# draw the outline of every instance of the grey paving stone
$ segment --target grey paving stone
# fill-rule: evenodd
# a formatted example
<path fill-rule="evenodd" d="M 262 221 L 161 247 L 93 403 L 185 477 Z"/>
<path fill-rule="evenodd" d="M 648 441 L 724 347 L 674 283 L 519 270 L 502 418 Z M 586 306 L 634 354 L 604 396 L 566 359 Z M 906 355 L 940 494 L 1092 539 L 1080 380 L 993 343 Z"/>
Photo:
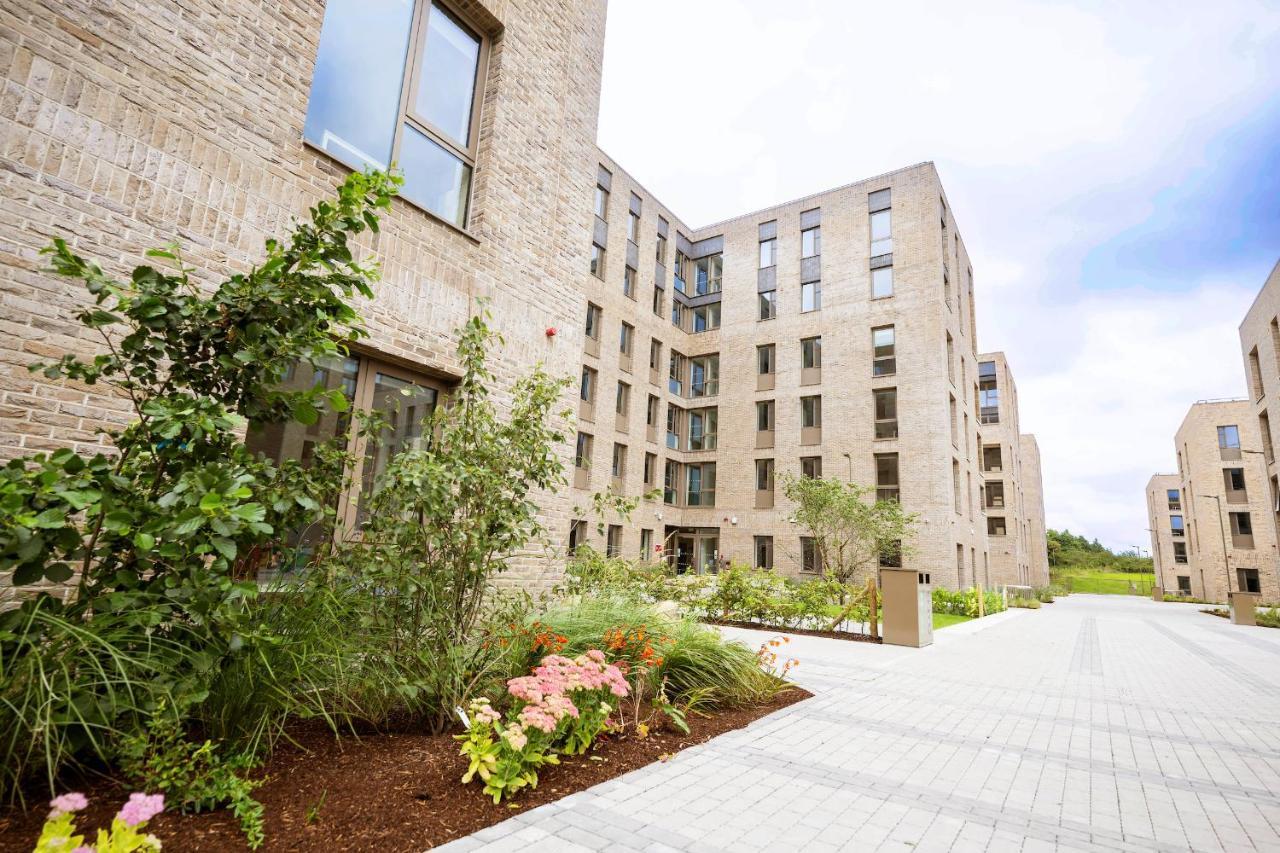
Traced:
<path fill-rule="evenodd" d="M 915 650 L 795 636 L 787 651 L 802 661 L 795 676 L 815 697 L 658 764 L 514 818 L 443 849 L 492 853 L 513 849 L 632 850 L 654 853 L 754 850 L 1046 851 L 1280 850 L 1280 668 L 1280 638 L 1231 626 L 1189 609 L 1136 598 L 1073 596 L 1036 611 L 1001 614 L 939 631 L 933 647 Z M 757 646 L 757 633 L 722 629 Z"/>

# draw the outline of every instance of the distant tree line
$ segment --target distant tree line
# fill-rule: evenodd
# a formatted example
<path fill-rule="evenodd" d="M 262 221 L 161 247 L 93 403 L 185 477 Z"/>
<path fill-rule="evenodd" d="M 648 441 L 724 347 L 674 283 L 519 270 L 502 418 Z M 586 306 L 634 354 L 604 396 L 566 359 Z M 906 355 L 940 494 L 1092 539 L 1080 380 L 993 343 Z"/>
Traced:
<path fill-rule="evenodd" d="M 1153 571 L 1153 560 L 1148 557 L 1141 557 L 1131 553 L 1117 553 L 1099 543 L 1096 538 L 1091 540 L 1064 530 L 1060 531 L 1049 529 L 1047 533 L 1047 547 L 1050 566 L 1058 570 L 1080 569 L 1085 570 L 1148 573 Z"/>

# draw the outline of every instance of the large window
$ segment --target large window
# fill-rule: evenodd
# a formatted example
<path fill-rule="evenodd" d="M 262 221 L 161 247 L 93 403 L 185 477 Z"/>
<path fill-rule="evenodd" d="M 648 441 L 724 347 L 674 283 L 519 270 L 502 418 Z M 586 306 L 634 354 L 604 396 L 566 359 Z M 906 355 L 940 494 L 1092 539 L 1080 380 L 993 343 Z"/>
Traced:
<path fill-rule="evenodd" d="M 422 447 L 428 434 L 426 423 L 440 401 L 442 387 L 428 378 L 360 355 L 326 361 L 318 366 L 298 364 L 284 378 L 285 389 L 295 390 L 316 386 L 343 392 L 353 410 L 380 415 L 383 429 L 374 437 L 355 434 L 350 413 L 325 413 L 311 426 L 295 422 L 269 424 L 248 430 L 246 447 L 277 462 L 293 459 L 308 465 L 319 445 L 333 440 L 349 449 L 357 461 L 351 489 L 339 497 L 337 518 L 347 526 L 357 526 L 365 520 L 359 496 L 371 494 L 388 461 L 402 451 Z M 324 539 L 328 532 L 318 529 L 297 535 L 297 544 L 304 553 Z"/>
<path fill-rule="evenodd" d="M 822 307 L 821 281 L 815 281 L 801 284 L 801 312 L 808 312 L 817 310 Z"/>
<path fill-rule="evenodd" d="M 718 395 L 718 380 L 720 363 L 718 354 L 689 358 L 690 372 L 690 383 L 689 396 L 695 398 Z"/>
<path fill-rule="evenodd" d="M 806 338 L 801 340 L 801 346 L 802 352 L 801 365 L 803 369 L 810 369 L 821 368 L 822 364 L 821 353 L 821 337 Z"/>
<path fill-rule="evenodd" d="M 820 479 L 822 476 L 822 456 L 807 456 L 800 458 L 801 477 L 809 479 Z"/>
<path fill-rule="evenodd" d="M 870 256 L 874 258 L 892 253 L 893 247 L 891 221 L 891 210 L 885 209 L 870 214 Z"/>
<path fill-rule="evenodd" d="M 801 238 L 802 258 L 810 258 L 821 254 L 821 230 L 819 226 L 801 231 Z"/>
<path fill-rule="evenodd" d="M 775 373 L 775 368 L 776 350 L 774 344 L 757 345 L 758 365 L 758 374 L 763 375 L 769 375 Z"/>
<path fill-rule="evenodd" d="M 871 270 L 872 288 L 872 298 L 876 299 L 893 296 L 894 292 L 893 275 L 893 266 L 887 266 Z"/>
<path fill-rule="evenodd" d="M 776 265 L 776 238 L 771 238 L 759 241 L 759 269 L 765 269 Z"/>
<path fill-rule="evenodd" d="M 773 568 L 773 537 L 769 536 L 754 536 L 755 567 L 759 569 L 764 569 L 768 570 Z"/>
<path fill-rule="evenodd" d="M 873 376 L 888 376 L 896 373 L 896 349 L 895 330 L 894 326 L 885 326 L 872 329 L 873 359 Z"/>
<path fill-rule="evenodd" d="M 777 312 L 777 301 L 776 290 L 768 290 L 758 292 L 758 320 L 770 320 L 776 318 Z"/>
<path fill-rule="evenodd" d="M 876 497 L 878 501 L 899 500 L 900 495 L 899 470 L 898 454 L 875 454 L 876 476 Z"/>
<path fill-rule="evenodd" d="M 757 430 L 763 432 L 774 431 L 774 403 L 771 399 L 766 401 L 759 401 L 756 403 L 757 419 Z"/>
<path fill-rule="evenodd" d="M 702 409 L 693 409 L 688 411 L 688 451 L 714 450 L 717 444 L 718 424 L 718 410 L 716 406 Z"/>
<path fill-rule="evenodd" d="M 696 307 L 692 311 L 693 324 L 692 331 L 696 333 L 718 329 L 721 324 L 721 305 L 718 301 L 710 304 Z"/>
<path fill-rule="evenodd" d="M 717 253 L 695 260 L 695 294 L 702 295 L 718 292 L 722 289 L 722 272 L 723 266 L 721 254 Z"/>
<path fill-rule="evenodd" d="M 700 506 L 712 508 L 715 504 L 716 472 L 716 463 L 711 462 L 691 463 L 686 467 L 687 505 L 693 507 Z"/>
<path fill-rule="evenodd" d="M 874 401 L 874 413 L 875 429 L 874 434 L 876 439 L 889 439 L 898 438 L 897 400 L 896 388 L 886 388 L 873 391 Z"/>
<path fill-rule="evenodd" d="M 401 196 L 457 227 L 466 227 L 476 153 L 488 42 L 440 0 L 329 0 L 326 5 L 304 128 L 304 139 L 352 167 L 386 169 L 393 163 L 405 173 Z"/>
<path fill-rule="evenodd" d="M 801 408 L 801 424 L 802 428 L 816 428 L 821 427 L 822 423 L 821 412 L 821 396 L 814 395 L 812 396 L 805 396 L 800 398 Z"/>
<path fill-rule="evenodd" d="M 806 573 L 818 574 L 822 570 L 820 555 L 816 541 L 813 537 L 801 536 L 800 540 L 801 546 L 801 570 Z"/>

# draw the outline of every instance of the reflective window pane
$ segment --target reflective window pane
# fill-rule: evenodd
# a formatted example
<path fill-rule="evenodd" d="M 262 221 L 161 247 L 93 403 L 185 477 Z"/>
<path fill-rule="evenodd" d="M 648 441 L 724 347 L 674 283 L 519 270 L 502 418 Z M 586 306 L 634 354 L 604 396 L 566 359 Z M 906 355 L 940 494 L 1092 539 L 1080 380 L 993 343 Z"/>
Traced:
<path fill-rule="evenodd" d="M 893 267 L 883 267 L 871 271 L 872 281 L 872 298 L 878 298 L 893 296 Z"/>
<path fill-rule="evenodd" d="M 426 433 L 426 421 L 433 413 L 437 400 L 437 391 L 382 372 L 376 372 L 370 410 L 382 416 L 384 422 L 377 441 L 370 441 L 367 447 L 361 480 L 361 495 L 370 495 L 390 459 L 401 452 L 422 447 Z M 358 502 L 357 525 L 366 519 L 366 501 L 362 500 Z"/>
<path fill-rule="evenodd" d="M 431 4 L 420 62 L 415 104 L 416 113 L 463 148 L 469 147 L 474 90 L 480 51 L 480 40 L 439 4 Z"/>
<path fill-rule="evenodd" d="M 461 228 L 465 226 L 471 177 L 471 167 L 420 132 L 406 125 L 401 146 L 399 167 L 404 171 L 404 183 L 400 193 L 406 198 Z"/>
<path fill-rule="evenodd" d="M 355 168 L 388 168 L 400 107 L 400 96 L 413 15 L 412 0 L 328 0 L 313 75 L 304 133 L 306 140 Z"/>

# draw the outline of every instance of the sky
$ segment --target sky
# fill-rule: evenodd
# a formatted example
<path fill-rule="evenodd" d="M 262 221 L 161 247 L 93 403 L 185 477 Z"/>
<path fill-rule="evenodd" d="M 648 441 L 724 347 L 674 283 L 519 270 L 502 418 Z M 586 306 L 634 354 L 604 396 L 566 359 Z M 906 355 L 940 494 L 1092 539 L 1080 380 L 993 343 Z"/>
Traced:
<path fill-rule="evenodd" d="M 1022 430 L 1036 434 L 1042 453 L 1047 523 L 1122 549 L 1150 548 L 1143 489 L 1151 473 L 1176 471 L 1172 437 L 1191 402 L 1245 394 L 1237 326 L 1280 255 L 1280 1 L 1211 3 L 843 2 L 732 0 L 614 0 L 609 4 L 599 136 L 601 148 L 693 227 L 699 226 L 922 161 L 934 160 L 973 263 L 980 350 L 1004 350 L 1018 384 Z"/>

